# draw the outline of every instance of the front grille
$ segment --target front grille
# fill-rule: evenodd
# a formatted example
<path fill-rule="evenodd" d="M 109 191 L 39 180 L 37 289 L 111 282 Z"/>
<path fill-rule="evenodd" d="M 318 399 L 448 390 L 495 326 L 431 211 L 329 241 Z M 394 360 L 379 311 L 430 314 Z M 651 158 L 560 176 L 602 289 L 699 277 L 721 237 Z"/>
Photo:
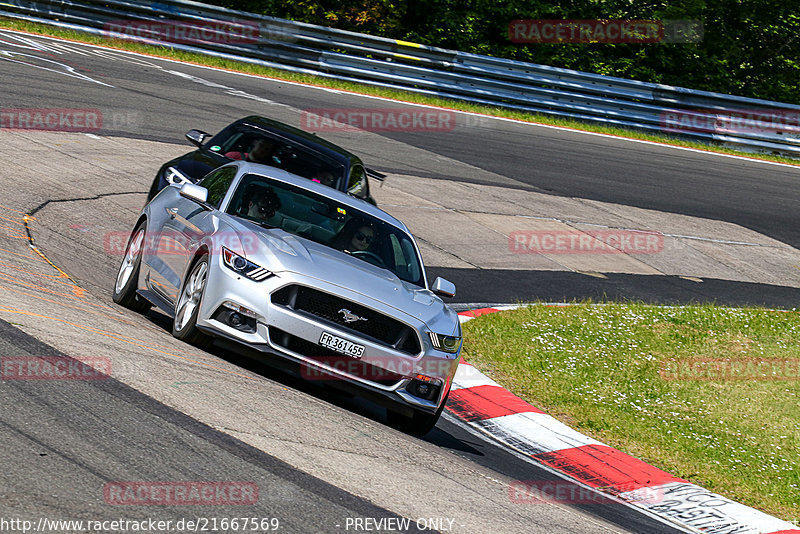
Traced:
<path fill-rule="evenodd" d="M 313 360 L 317 361 L 341 372 L 384 386 L 391 386 L 406 378 L 399 374 L 368 363 L 336 352 L 327 348 L 288 333 L 275 327 L 269 326 L 270 341 L 274 344 Z M 331 376 L 325 373 L 321 373 L 310 368 L 303 371 L 304 378 L 315 380 L 332 380 Z"/>
<path fill-rule="evenodd" d="M 338 328 L 368 339 L 379 344 L 413 355 L 419 354 L 421 348 L 419 339 L 415 330 L 401 322 L 361 305 L 321 291 L 304 286 L 290 285 L 275 292 L 272 296 L 272 303 L 290 308 L 294 311 L 334 325 Z M 349 323 L 345 321 L 345 310 L 351 314 L 363 318 Z"/>

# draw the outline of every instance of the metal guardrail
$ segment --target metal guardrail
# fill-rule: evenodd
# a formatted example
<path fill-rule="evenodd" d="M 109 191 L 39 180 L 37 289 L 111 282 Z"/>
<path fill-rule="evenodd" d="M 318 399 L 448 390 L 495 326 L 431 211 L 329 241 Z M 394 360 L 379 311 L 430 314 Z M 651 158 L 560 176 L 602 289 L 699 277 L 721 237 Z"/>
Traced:
<path fill-rule="evenodd" d="M 287 70 L 506 108 L 672 135 L 749 150 L 775 152 L 795 156 L 800 155 L 800 106 L 631 80 L 455 51 L 232 10 L 185 0 L 159 0 L 150 4 L 121 0 L 52 0 L 48 1 L 0 0 L 0 16 L 38 22 L 98 34 L 244 61 Z M 154 23 L 206 24 L 217 21 L 258 27 L 257 40 L 230 43 L 222 32 L 218 38 L 199 43 L 184 44 L 134 37 L 114 30 L 113 24 L 132 19 Z M 730 120 L 744 112 L 764 114 L 765 121 L 731 128 Z M 694 122 L 690 128 L 681 126 L 680 120 Z M 779 126 L 770 125 L 777 117 Z"/>

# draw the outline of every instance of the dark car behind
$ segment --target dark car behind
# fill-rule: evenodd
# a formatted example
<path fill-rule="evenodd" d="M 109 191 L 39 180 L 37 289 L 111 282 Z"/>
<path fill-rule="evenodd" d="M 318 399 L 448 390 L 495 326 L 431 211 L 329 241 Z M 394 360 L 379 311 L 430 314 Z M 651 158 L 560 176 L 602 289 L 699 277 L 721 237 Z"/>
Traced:
<path fill-rule="evenodd" d="M 367 170 L 359 157 L 340 147 L 315 135 L 278 121 L 258 116 L 249 116 L 234 122 L 214 136 L 199 130 L 191 130 L 185 135 L 198 149 L 169 161 L 160 168 L 151 186 L 148 196 L 148 202 L 162 189 L 176 180 L 184 181 L 184 177 L 195 184 L 211 171 L 225 164 L 238 159 L 246 159 L 253 150 L 255 143 L 268 143 L 270 154 L 267 160 L 259 162 L 277 167 L 292 173 L 330 186 L 375 204 L 369 189 L 368 172 L 379 179 L 383 177 L 378 172 Z M 178 171 L 178 176 L 169 169 Z"/>

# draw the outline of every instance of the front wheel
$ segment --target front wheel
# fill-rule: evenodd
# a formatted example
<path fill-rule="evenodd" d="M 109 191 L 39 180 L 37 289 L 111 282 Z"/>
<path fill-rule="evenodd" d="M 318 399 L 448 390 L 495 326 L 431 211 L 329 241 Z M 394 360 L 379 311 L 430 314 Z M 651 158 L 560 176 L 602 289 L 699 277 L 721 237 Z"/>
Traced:
<path fill-rule="evenodd" d="M 136 293 L 137 289 L 143 251 L 145 244 L 146 230 L 145 232 L 146 222 L 141 222 L 132 233 L 125 251 L 125 255 L 122 261 L 116 279 L 111 299 L 116 303 L 140 313 L 150 308 L 150 304 Z"/>
<path fill-rule="evenodd" d="M 445 401 L 434 414 L 415 410 L 411 416 L 406 416 L 387 408 L 387 418 L 389 425 L 396 429 L 409 434 L 420 437 L 424 436 L 434 428 L 440 417 L 445 405 Z"/>
<path fill-rule="evenodd" d="M 172 331 L 173 336 L 188 343 L 203 347 L 207 347 L 212 341 L 211 337 L 199 330 L 196 325 L 203 294 L 206 285 L 209 265 L 209 254 L 203 254 L 193 265 L 181 288 L 175 312 Z"/>

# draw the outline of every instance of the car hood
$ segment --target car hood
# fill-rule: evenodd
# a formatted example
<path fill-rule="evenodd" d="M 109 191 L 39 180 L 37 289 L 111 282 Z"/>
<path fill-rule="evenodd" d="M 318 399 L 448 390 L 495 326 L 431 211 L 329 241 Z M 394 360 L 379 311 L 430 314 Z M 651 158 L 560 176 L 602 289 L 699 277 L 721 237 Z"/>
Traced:
<path fill-rule="evenodd" d="M 266 229 L 244 220 L 228 216 L 226 222 L 236 229 L 242 243 L 242 250 L 248 259 L 278 274 L 288 271 L 320 280 L 360 294 L 375 300 L 424 322 L 441 333 L 450 334 L 458 323 L 457 315 L 437 296 L 428 290 L 402 280 L 389 270 L 377 267 L 367 262 L 313 241 L 291 234 L 279 229 Z"/>

